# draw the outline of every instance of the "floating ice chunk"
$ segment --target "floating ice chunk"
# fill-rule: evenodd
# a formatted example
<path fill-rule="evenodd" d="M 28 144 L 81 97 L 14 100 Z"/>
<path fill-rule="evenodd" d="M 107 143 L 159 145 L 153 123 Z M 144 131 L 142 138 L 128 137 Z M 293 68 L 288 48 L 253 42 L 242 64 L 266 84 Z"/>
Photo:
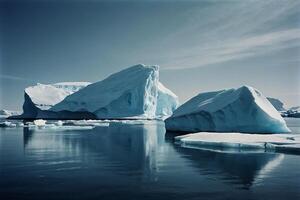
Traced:
<path fill-rule="evenodd" d="M 19 127 L 24 127 L 24 123 L 22 122 L 16 122 L 16 126 Z"/>
<path fill-rule="evenodd" d="M 59 120 L 55 122 L 55 125 L 58 126 L 62 126 L 63 125 L 63 121 Z"/>
<path fill-rule="evenodd" d="M 75 130 L 89 130 L 95 128 L 95 126 L 57 126 L 53 124 L 47 124 L 44 126 L 40 126 L 28 125 L 28 127 L 30 130 L 39 131 L 58 131 Z"/>
<path fill-rule="evenodd" d="M 203 132 L 198 133 L 190 134 L 175 137 L 176 141 L 184 145 L 189 145 L 203 147 L 209 147 L 229 149 L 229 148 L 246 149 L 268 149 L 281 150 L 289 148 L 298 149 L 299 151 L 300 145 L 300 136 L 293 134 L 257 134 L 235 133 L 221 133 Z"/>
<path fill-rule="evenodd" d="M 34 120 L 33 124 L 37 126 L 45 126 L 46 122 L 46 120 L 40 119 L 36 120 Z"/>
<path fill-rule="evenodd" d="M 243 86 L 237 89 L 222 90 L 220 91 L 203 93 L 198 95 L 187 102 L 174 111 L 173 115 L 169 118 L 165 120 L 166 129 L 170 131 L 199 132 L 200 131 L 227 132 L 265 133 L 285 133 L 290 131 L 284 120 L 279 113 L 265 97 L 257 90 L 248 86 Z"/>
<path fill-rule="evenodd" d="M 109 120 L 67 120 L 63 122 L 63 125 L 66 126 L 109 126 Z"/>
<path fill-rule="evenodd" d="M 5 122 L 0 122 L 0 127 L 10 127 L 10 128 L 18 126 L 16 124 L 9 121 L 3 121 Z"/>

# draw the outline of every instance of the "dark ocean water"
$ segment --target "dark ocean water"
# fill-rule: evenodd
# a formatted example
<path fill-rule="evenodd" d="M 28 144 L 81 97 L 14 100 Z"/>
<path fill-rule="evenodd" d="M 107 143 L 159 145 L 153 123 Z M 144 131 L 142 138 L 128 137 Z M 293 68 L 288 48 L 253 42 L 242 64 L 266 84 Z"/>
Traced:
<path fill-rule="evenodd" d="M 6 200 L 31 199 L 98 199 L 102 200 L 111 199 L 204 199 L 300 199 L 300 155 L 273 153 L 235 153 L 217 152 L 186 148 L 174 144 L 174 134 L 165 133 L 164 124 L 160 122 L 141 125 L 134 125 L 115 123 L 108 127 L 100 127 L 90 130 L 55 130 L 41 129 L 33 130 L 26 128 L 0 128 L 0 199 Z M 294 133 L 300 133 L 300 121 L 293 120 L 289 123 Z"/>

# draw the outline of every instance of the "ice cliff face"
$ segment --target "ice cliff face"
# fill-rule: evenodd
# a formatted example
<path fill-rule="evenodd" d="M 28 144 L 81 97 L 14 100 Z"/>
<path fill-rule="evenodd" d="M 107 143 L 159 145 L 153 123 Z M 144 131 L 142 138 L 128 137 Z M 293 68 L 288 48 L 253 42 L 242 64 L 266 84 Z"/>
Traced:
<path fill-rule="evenodd" d="M 172 115 L 173 111 L 178 107 L 179 103 L 178 98 L 172 91 L 165 87 L 162 83 L 158 82 L 158 93 L 156 111 L 156 115 L 159 116 L 168 116 Z"/>
<path fill-rule="evenodd" d="M 240 88 L 203 93 L 196 96 L 175 110 L 172 116 L 165 120 L 166 129 L 172 131 L 196 132 L 203 131 L 230 132 L 268 133 L 290 132 L 289 131 L 284 120 L 279 113 L 266 98 L 257 90 L 248 86 L 242 86 Z"/>
<path fill-rule="evenodd" d="M 54 106 L 50 110 L 55 112 L 67 110 L 72 112 L 83 111 L 93 113 L 98 119 L 135 118 L 145 118 L 152 119 L 162 115 L 170 115 L 177 106 L 178 105 L 177 98 L 174 94 L 159 83 L 159 70 L 158 66 L 147 66 L 139 64 L 141 65 L 136 65 L 114 74 L 103 80 L 92 84 L 81 90 L 67 97 L 62 101 Z"/>
<path fill-rule="evenodd" d="M 162 85 L 159 81 L 159 70 L 158 66 L 136 65 L 114 74 L 103 80 L 92 84 L 86 82 L 66 83 L 60 83 L 48 85 L 40 84 L 25 89 L 25 101 L 23 105 L 23 113 L 22 117 L 27 118 L 66 119 L 111 119 L 134 118 L 151 119 L 171 115 L 174 110 L 178 107 L 178 100 L 176 95 Z"/>

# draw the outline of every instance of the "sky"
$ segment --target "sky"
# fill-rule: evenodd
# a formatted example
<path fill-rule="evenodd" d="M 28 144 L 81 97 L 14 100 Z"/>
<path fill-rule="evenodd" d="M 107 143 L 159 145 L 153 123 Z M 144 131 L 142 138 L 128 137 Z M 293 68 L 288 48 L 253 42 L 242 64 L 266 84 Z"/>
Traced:
<path fill-rule="evenodd" d="M 95 82 L 103 79 L 109 75 L 133 65 L 140 63 L 160 66 L 160 81 L 179 96 L 180 102 L 183 103 L 198 93 L 248 85 L 255 87 L 265 95 L 277 98 L 283 101 L 287 107 L 300 105 L 300 1 L 294 0 L 271 0 L 257 1 L 253 0 L 240 1 L 236 0 L 170 1 L 165 0 L 157 1 L 92 1 L 68 0 L 60 1 L 50 0 L 30 1 L 0 0 L 0 109 L 21 110 L 23 102 L 24 88 L 39 83 L 51 83 L 67 81 L 86 81 Z"/>

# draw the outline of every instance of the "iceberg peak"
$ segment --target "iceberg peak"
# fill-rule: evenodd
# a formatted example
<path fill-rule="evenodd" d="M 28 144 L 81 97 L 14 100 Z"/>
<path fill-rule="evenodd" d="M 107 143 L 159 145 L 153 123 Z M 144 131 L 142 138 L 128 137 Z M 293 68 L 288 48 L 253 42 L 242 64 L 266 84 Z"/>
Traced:
<path fill-rule="evenodd" d="M 159 115 L 172 114 L 172 112 L 177 106 L 177 96 L 175 101 L 171 100 L 162 104 L 163 100 L 171 96 L 174 97 L 174 94 L 167 91 L 165 87 L 160 87 L 159 78 L 159 67 L 155 65 L 151 66 L 140 64 L 138 64 L 111 75 L 103 80 L 90 85 L 80 91 L 73 94 L 64 99 L 64 100 L 50 109 L 53 111 L 60 111 L 64 110 L 75 111 L 86 111 L 95 114 L 99 119 L 116 118 L 148 118 L 152 119 Z M 155 112 L 163 106 L 166 110 L 162 110 Z M 165 98 L 160 99 L 161 96 Z"/>

